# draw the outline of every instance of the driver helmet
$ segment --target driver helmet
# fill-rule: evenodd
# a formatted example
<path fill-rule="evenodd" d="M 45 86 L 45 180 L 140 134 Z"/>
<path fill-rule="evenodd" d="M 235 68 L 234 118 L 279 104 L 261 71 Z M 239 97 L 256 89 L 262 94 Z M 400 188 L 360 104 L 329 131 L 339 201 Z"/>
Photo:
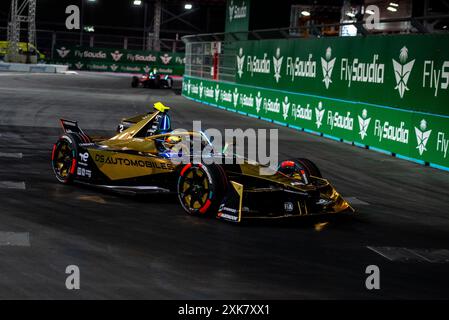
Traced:
<path fill-rule="evenodd" d="M 171 149 L 172 148 L 177 144 L 182 141 L 182 138 L 179 136 L 174 135 L 170 135 L 166 137 L 164 141 L 164 145 L 167 149 Z"/>

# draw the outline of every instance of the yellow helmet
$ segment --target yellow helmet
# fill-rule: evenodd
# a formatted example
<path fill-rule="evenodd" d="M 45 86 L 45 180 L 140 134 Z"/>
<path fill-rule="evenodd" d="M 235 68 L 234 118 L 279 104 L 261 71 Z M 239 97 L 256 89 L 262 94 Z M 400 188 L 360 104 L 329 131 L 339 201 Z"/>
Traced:
<path fill-rule="evenodd" d="M 178 143 L 182 140 L 180 136 L 169 136 L 166 138 L 166 142 L 174 144 Z"/>

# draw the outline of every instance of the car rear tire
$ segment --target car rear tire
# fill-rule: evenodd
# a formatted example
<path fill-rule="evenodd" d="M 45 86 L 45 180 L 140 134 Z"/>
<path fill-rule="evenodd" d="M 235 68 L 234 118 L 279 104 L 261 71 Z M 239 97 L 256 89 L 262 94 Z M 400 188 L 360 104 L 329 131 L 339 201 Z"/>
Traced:
<path fill-rule="evenodd" d="M 306 171 L 309 176 L 313 176 L 317 177 L 322 178 L 322 175 L 319 169 L 315 163 L 308 159 L 304 158 L 300 158 L 296 160 Z"/>
<path fill-rule="evenodd" d="M 322 178 L 321 172 L 315 164 L 311 160 L 303 158 L 291 160 L 286 160 L 282 162 L 277 171 L 290 177 L 294 177 L 295 175 L 299 175 L 305 184 L 309 184 L 311 176 Z"/>
<path fill-rule="evenodd" d="M 139 81 L 137 77 L 133 77 L 133 79 L 131 85 L 132 88 L 137 88 L 139 84 Z"/>
<path fill-rule="evenodd" d="M 211 215 L 217 212 L 225 194 L 228 183 L 226 175 L 222 167 L 214 164 L 209 165 L 201 164 L 187 164 L 182 169 L 178 181 L 177 188 L 178 198 L 184 210 L 189 214 L 203 216 Z"/>
<path fill-rule="evenodd" d="M 167 89 L 172 89 L 173 87 L 173 80 L 170 76 L 166 81 L 167 81 Z"/>
<path fill-rule="evenodd" d="M 64 184 L 70 184 L 76 174 L 77 162 L 77 151 L 75 139 L 72 135 L 63 135 L 53 146 L 51 161 L 53 171 L 58 181 Z"/>

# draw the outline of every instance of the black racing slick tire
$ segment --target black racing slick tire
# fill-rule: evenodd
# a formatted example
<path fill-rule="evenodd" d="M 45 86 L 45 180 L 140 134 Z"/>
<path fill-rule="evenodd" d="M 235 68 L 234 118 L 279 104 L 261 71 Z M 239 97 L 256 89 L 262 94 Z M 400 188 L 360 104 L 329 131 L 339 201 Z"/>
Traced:
<path fill-rule="evenodd" d="M 167 89 L 172 89 L 173 87 L 173 80 L 170 76 L 166 81 L 167 81 Z"/>
<path fill-rule="evenodd" d="M 133 77 L 131 85 L 132 88 L 137 88 L 139 84 L 139 79 L 137 77 Z"/>
<path fill-rule="evenodd" d="M 310 160 L 303 158 L 298 158 L 300 159 L 288 160 L 283 161 L 277 171 L 288 176 L 293 177 L 299 175 L 305 184 L 309 184 L 311 176 L 322 178 L 321 172 L 315 164 Z"/>
<path fill-rule="evenodd" d="M 65 134 L 60 137 L 58 141 L 54 144 L 52 152 L 51 161 L 52 168 L 56 178 L 58 181 L 64 184 L 68 184 L 72 183 L 74 178 L 76 174 L 78 153 L 77 146 L 77 140 L 75 136 L 71 134 Z"/>
<path fill-rule="evenodd" d="M 178 198 L 183 208 L 188 214 L 202 216 L 212 215 L 216 213 L 224 197 L 228 183 L 226 175 L 222 167 L 214 164 L 209 165 L 201 164 L 187 164 L 181 169 L 177 187 Z"/>
<path fill-rule="evenodd" d="M 314 176 L 320 178 L 322 178 L 322 175 L 319 169 L 315 163 L 308 159 L 304 158 L 300 158 L 296 160 L 306 171 L 309 176 Z"/>

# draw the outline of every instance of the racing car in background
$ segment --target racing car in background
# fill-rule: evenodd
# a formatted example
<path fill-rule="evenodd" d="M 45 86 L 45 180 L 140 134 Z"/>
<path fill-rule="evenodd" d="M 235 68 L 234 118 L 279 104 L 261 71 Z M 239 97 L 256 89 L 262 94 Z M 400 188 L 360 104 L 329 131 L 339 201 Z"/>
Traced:
<path fill-rule="evenodd" d="M 135 88 L 139 87 L 159 89 L 165 89 L 163 88 L 171 89 L 173 86 L 173 78 L 167 75 L 162 74 L 155 72 L 150 72 L 150 73 L 137 76 L 133 76 L 131 84 L 131 87 Z"/>
<path fill-rule="evenodd" d="M 51 165 L 57 180 L 63 184 L 77 183 L 120 192 L 133 193 L 176 193 L 180 203 L 186 212 L 193 215 L 212 216 L 232 222 L 240 222 L 248 219 L 294 217 L 355 211 L 341 196 L 328 181 L 322 177 L 320 171 L 312 161 L 305 159 L 294 159 L 283 161 L 271 175 L 260 175 L 260 169 L 267 166 L 246 159 L 243 163 L 219 164 L 214 161 L 204 161 L 205 156 L 223 161 L 219 163 L 230 163 L 224 159 L 230 157 L 234 159 L 237 155 L 214 150 L 207 136 L 202 132 L 181 132 L 171 128 L 169 117 L 169 108 L 161 103 L 155 103 L 153 112 L 126 119 L 127 128 L 108 139 L 95 139 L 87 135 L 78 125 L 77 121 L 61 120 L 64 133 L 54 145 L 51 157 Z M 193 152 L 192 143 L 196 139 L 200 139 L 202 151 L 208 146 L 212 152 L 202 155 L 201 162 L 191 161 L 180 163 L 173 160 L 181 152 Z M 195 154 L 190 153 L 190 160 Z"/>

